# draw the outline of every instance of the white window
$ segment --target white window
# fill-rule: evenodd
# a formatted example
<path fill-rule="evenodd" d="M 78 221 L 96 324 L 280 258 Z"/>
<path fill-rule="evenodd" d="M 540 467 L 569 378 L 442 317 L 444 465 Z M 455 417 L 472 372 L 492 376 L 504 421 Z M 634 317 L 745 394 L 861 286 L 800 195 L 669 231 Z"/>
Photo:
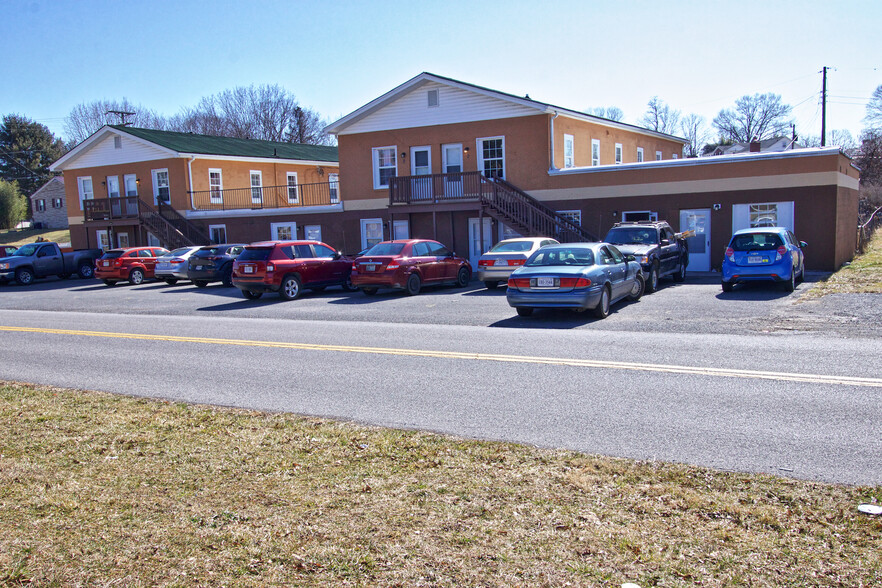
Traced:
<path fill-rule="evenodd" d="M 109 198 L 120 198 L 120 193 L 119 176 L 108 176 L 106 179 L 107 194 Z"/>
<path fill-rule="evenodd" d="M 117 149 L 121 149 L 122 147 L 122 140 L 120 136 L 115 136 L 114 139 L 114 148 Z"/>
<path fill-rule="evenodd" d="M 310 240 L 318 241 L 322 241 L 322 234 L 320 225 L 306 225 L 304 228 L 305 239 Z"/>
<path fill-rule="evenodd" d="M 160 247 L 161 245 L 160 240 L 152 233 L 148 231 L 147 236 L 147 245 L 153 247 Z"/>
<path fill-rule="evenodd" d="M 389 187 L 391 178 L 397 176 L 397 162 L 396 160 L 397 146 L 380 147 L 372 149 L 374 189 L 381 189 Z"/>
<path fill-rule="evenodd" d="M 222 244 L 227 242 L 226 229 L 225 225 L 209 225 L 209 234 L 211 242 L 215 244 Z"/>
<path fill-rule="evenodd" d="M 769 203 L 765 204 L 749 204 L 749 216 L 750 228 L 757 228 L 778 226 L 778 207 L 777 203 Z"/>
<path fill-rule="evenodd" d="M 660 151 L 656 151 L 655 154 L 655 159 L 658 161 L 662 160 L 662 152 Z"/>
<path fill-rule="evenodd" d="M 638 147 L 637 150 L 637 162 L 643 162 L 644 160 L 644 150 L 642 147 Z"/>
<path fill-rule="evenodd" d="M 117 235 L 118 247 L 123 248 L 129 248 L 129 237 L 128 233 L 120 233 Z"/>
<path fill-rule="evenodd" d="M 80 205 L 80 209 L 83 210 L 83 200 L 93 199 L 93 186 L 91 177 L 78 177 L 77 180 Z"/>
<path fill-rule="evenodd" d="M 581 218 L 582 210 L 563 210 L 561 211 L 556 211 L 558 215 L 562 216 L 566 218 L 578 226 L 581 226 Z"/>
<path fill-rule="evenodd" d="M 46 203 L 45 199 L 39 199 L 35 200 L 35 210 L 39 212 L 42 212 L 46 210 Z"/>
<path fill-rule="evenodd" d="M 574 136 L 569 134 L 564 134 L 564 168 L 570 168 L 574 167 Z"/>
<path fill-rule="evenodd" d="M 52 207 L 56 209 L 62 208 L 63 204 L 63 200 L 60 198 L 53 198 L 52 201 Z"/>
<path fill-rule="evenodd" d="M 169 175 L 167 169 L 155 169 L 151 171 L 153 181 L 154 203 L 157 204 L 160 202 L 169 203 L 170 197 Z"/>
<path fill-rule="evenodd" d="M 126 174 L 124 177 L 124 181 L 125 195 L 128 197 L 134 197 L 138 196 L 138 182 L 136 174 Z"/>
<path fill-rule="evenodd" d="M 287 188 L 288 204 L 299 204 L 299 198 L 297 172 L 287 172 L 286 176 L 287 180 Z"/>
<path fill-rule="evenodd" d="M 222 203 L 223 199 L 223 190 L 222 169 L 211 168 L 208 170 L 209 174 L 209 180 L 210 202 L 213 203 Z"/>
<path fill-rule="evenodd" d="M 616 142 L 615 147 L 615 164 L 617 165 L 622 164 L 623 160 L 623 149 L 622 144 Z"/>
<path fill-rule="evenodd" d="M 677 153 L 673 153 L 672 156 L 673 159 L 678 159 L 678 155 Z"/>
<path fill-rule="evenodd" d="M 427 100 L 428 98 L 428 107 L 435 107 L 439 106 L 439 89 L 433 89 L 428 91 Z"/>
<path fill-rule="evenodd" d="M 293 222 L 285 222 L 281 223 L 271 223 L 271 240 L 295 240 L 297 233 L 297 224 Z"/>
<path fill-rule="evenodd" d="M 481 138 L 477 140 L 478 156 L 478 165 L 479 169 L 485 177 L 505 179 L 504 154 L 504 137 L 493 137 L 489 138 Z"/>
<path fill-rule="evenodd" d="M 794 201 L 776 202 L 741 204 L 733 205 L 733 232 L 741 229 L 780 226 L 792 231 L 794 227 Z"/>
<path fill-rule="evenodd" d="M 329 173 L 328 176 L 330 199 L 330 204 L 335 204 L 339 202 L 339 175 L 336 173 Z"/>
<path fill-rule="evenodd" d="M 262 203 L 262 172 L 258 170 L 250 170 L 250 180 L 252 203 L 254 204 L 258 204 Z"/>
<path fill-rule="evenodd" d="M 393 223 L 393 239 L 409 239 L 409 220 L 394 220 Z"/>
<path fill-rule="evenodd" d="M 361 241 L 362 249 L 365 249 L 383 241 L 383 225 L 381 219 L 361 219 Z"/>
<path fill-rule="evenodd" d="M 428 146 L 411 147 L 411 175 L 431 175 L 431 148 Z"/>
<path fill-rule="evenodd" d="M 600 141 L 596 139 L 592 139 L 592 161 L 591 166 L 600 166 Z"/>
<path fill-rule="evenodd" d="M 96 241 L 101 249 L 106 250 L 112 249 L 111 248 L 109 233 L 107 230 L 96 230 Z"/>

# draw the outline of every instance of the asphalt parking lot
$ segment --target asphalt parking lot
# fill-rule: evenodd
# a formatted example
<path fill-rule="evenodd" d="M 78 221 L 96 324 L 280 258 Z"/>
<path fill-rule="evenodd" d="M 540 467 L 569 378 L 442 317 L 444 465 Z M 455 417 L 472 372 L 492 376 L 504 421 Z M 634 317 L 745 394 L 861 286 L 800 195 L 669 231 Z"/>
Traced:
<path fill-rule="evenodd" d="M 396 291 L 382 291 L 373 297 L 332 287 L 322 292 L 306 291 L 300 299 L 288 302 L 271 293 L 253 301 L 245 300 L 237 289 L 215 284 L 200 290 L 187 281 L 171 286 L 150 280 L 139 286 L 122 284 L 110 289 L 97 280 L 48 278 L 26 287 L 13 283 L 0 285 L 2 308 L 35 310 L 148 315 L 205 315 L 337 321 L 482 326 L 493 328 L 576 329 L 686 333 L 723 334 L 817 332 L 845 337 L 878 337 L 882 320 L 882 306 L 879 295 L 842 294 L 816 299 L 803 299 L 814 283 L 827 274 L 810 274 L 793 294 L 769 285 L 745 285 L 728 294 L 721 291 L 718 273 L 690 274 L 684 284 L 663 280 L 659 291 L 632 303 L 618 302 L 607 319 L 597 320 L 589 313 L 578 314 L 565 310 L 539 310 L 531 317 L 520 318 L 506 302 L 505 289 L 486 290 L 480 282 L 472 281 L 466 289 L 447 286 L 426 288 L 415 298 Z"/>

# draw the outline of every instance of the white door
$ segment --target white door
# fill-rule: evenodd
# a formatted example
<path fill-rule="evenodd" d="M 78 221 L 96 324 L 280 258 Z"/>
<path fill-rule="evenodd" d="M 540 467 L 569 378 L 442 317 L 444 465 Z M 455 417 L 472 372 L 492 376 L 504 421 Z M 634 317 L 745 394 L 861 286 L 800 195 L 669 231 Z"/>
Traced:
<path fill-rule="evenodd" d="M 462 144 L 446 144 L 442 146 L 442 173 L 450 174 L 445 181 L 445 196 L 449 198 L 461 197 L 463 193 L 462 180 L 460 175 L 463 170 Z"/>
<path fill-rule="evenodd" d="M 483 218 L 483 242 L 482 242 L 480 229 L 481 221 L 477 218 L 469 218 L 469 260 L 475 272 L 477 271 L 477 265 L 480 258 L 483 253 L 490 249 L 494 241 L 492 233 L 492 223 L 489 217 Z"/>
<path fill-rule="evenodd" d="M 411 176 L 426 176 L 424 177 L 411 177 L 411 200 L 428 200 L 433 198 L 432 188 L 433 184 L 433 180 L 430 176 L 432 172 L 431 167 L 431 149 L 427 146 L 411 148 Z"/>
<path fill-rule="evenodd" d="M 689 230 L 694 231 L 694 235 L 687 238 L 689 253 L 688 271 L 710 271 L 711 265 L 711 244 L 710 209 L 696 209 L 694 210 L 680 210 L 680 230 L 685 231 Z"/>

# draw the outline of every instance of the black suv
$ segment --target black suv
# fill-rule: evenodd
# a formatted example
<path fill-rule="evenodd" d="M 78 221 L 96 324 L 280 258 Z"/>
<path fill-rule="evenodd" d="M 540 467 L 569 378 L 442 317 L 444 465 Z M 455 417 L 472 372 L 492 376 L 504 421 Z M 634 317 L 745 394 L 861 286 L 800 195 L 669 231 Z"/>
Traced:
<path fill-rule="evenodd" d="M 221 281 L 224 286 L 232 287 L 232 263 L 244 250 L 246 244 L 219 244 L 202 247 L 190 256 L 188 262 L 187 277 L 199 288 L 205 288 L 209 282 Z"/>
<path fill-rule="evenodd" d="M 671 275 L 675 281 L 680 282 L 684 281 L 688 260 L 688 245 L 686 239 L 686 234 L 674 232 L 668 222 L 664 221 L 617 222 L 609 231 L 603 241 L 613 244 L 624 254 L 634 255 L 636 259 L 641 265 L 646 278 L 646 292 L 655 292 L 658 288 L 658 281 L 662 277 Z"/>

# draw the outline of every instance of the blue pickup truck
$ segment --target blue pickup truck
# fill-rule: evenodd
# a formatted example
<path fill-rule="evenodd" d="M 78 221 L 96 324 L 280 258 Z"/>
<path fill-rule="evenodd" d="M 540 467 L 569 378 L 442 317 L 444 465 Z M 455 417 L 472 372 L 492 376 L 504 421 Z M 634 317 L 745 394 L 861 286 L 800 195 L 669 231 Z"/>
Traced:
<path fill-rule="evenodd" d="M 21 246 L 11 256 L 0 258 L 0 282 L 6 282 L 13 279 L 22 285 L 30 285 L 35 279 L 54 275 L 64 279 L 75 273 L 82 278 L 93 278 L 95 260 L 103 255 L 103 251 L 99 249 L 91 249 L 63 252 L 56 242 L 36 242 Z"/>

